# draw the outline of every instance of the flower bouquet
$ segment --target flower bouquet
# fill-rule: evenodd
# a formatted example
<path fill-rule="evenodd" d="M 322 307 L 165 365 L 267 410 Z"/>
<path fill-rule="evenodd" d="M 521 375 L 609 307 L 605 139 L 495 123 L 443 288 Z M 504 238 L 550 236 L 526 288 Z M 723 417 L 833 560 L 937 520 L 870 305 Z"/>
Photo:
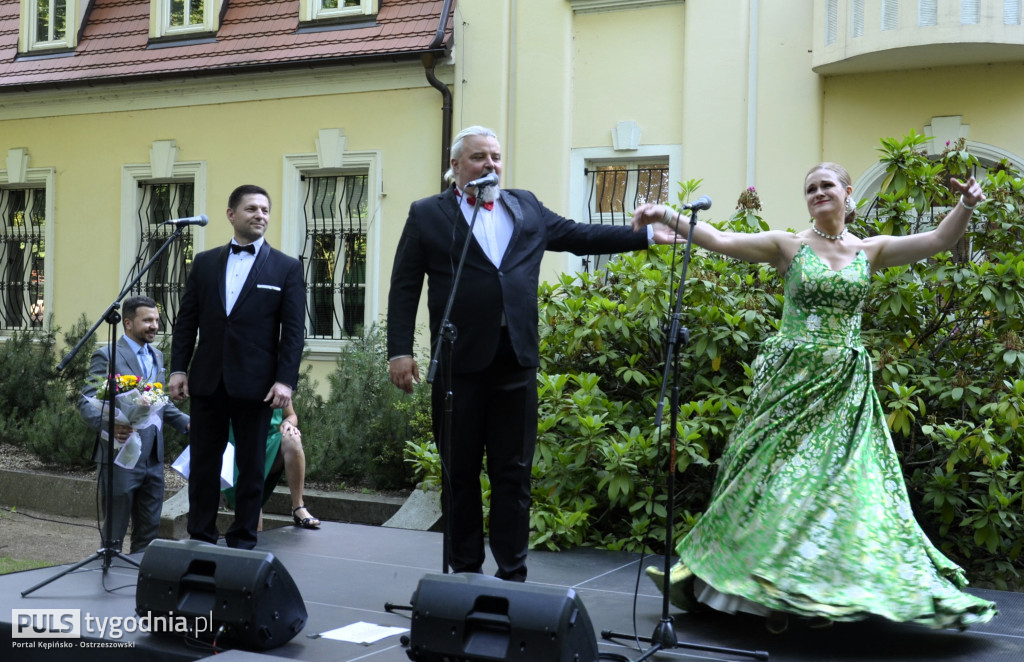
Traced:
<path fill-rule="evenodd" d="M 139 377 L 132 375 L 114 375 L 114 393 L 110 393 L 108 379 L 99 380 L 95 378 L 96 386 L 95 396 L 85 398 L 106 419 L 112 402 L 114 409 L 115 423 L 132 427 L 132 432 L 124 442 L 114 439 L 114 448 L 118 453 L 114 460 L 115 464 L 130 469 L 134 467 L 141 455 L 141 439 L 137 431 L 155 424 L 158 428 L 162 426 L 161 412 L 169 401 L 160 382 L 142 382 Z M 107 430 L 103 428 L 101 435 L 102 440 L 107 440 Z"/>

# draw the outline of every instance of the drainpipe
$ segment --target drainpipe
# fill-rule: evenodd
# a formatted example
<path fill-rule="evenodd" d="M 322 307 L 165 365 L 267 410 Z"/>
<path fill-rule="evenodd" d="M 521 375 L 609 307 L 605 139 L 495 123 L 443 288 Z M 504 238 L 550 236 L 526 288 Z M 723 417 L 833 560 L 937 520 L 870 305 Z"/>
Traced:
<path fill-rule="evenodd" d="M 757 110 L 759 50 L 759 0 L 751 0 L 749 11 L 748 66 L 747 95 L 748 100 L 747 109 L 747 140 L 746 173 L 747 187 L 755 185 L 757 158 L 757 142 L 758 138 L 757 127 L 758 114 Z"/>
<path fill-rule="evenodd" d="M 435 37 L 429 48 L 430 52 L 423 54 L 422 59 L 426 77 L 431 86 L 441 93 L 442 101 L 441 154 L 441 173 L 440 192 L 444 191 L 449 187 L 443 176 L 450 165 L 450 153 L 452 137 L 452 94 L 448 87 L 436 77 L 435 72 L 438 51 L 443 43 L 445 28 L 451 8 L 452 0 L 445 0 L 442 9 Z"/>

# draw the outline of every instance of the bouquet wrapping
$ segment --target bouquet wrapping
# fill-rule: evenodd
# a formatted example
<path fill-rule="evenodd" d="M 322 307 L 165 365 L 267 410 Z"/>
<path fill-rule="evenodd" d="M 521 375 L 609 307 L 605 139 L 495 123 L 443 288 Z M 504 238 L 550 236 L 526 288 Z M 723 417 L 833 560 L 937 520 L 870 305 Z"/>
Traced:
<path fill-rule="evenodd" d="M 115 394 L 108 398 L 106 382 L 97 391 L 96 396 L 85 398 L 90 405 L 99 411 L 103 419 L 107 420 L 111 406 L 113 406 L 115 423 L 132 427 L 132 432 L 124 442 L 114 439 L 114 449 L 118 452 L 113 463 L 129 470 L 135 466 L 141 454 L 141 438 L 137 431 L 151 426 L 162 427 L 162 412 L 169 400 L 164 393 L 160 383 L 142 383 L 137 377 L 117 375 L 115 379 Z M 107 431 L 104 427 L 100 432 L 102 440 L 107 441 Z"/>

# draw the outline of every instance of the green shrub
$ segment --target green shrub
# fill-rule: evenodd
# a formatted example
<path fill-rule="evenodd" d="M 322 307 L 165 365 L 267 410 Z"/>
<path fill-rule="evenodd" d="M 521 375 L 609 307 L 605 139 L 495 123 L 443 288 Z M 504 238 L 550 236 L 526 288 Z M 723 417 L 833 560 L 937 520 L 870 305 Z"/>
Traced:
<path fill-rule="evenodd" d="M 694 247 L 678 323 L 690 338 L 681 333 L 658 429 L 653 425 L 664 375 L 666 335 L 681 269 L 682 247 L 655 246 L 646 251 L 618 256 L 597 274 L 562 275 L 557 284 L 540 285 L 541 340 L 540 419 L 533 477 L 532 545 L 555 549 L 580 545 L 629 550 L 664 551 L 666 504 L 666 475 L 673 385 L 679 387 L 679 407 L 676 428 L 676 470 L 683 479 L 677 482 L 675 535 L 680 538 L 695 522 L 695 512 L 704 507 L 714 479 L 713 460 L 718 457 L 749 391 L 747 373 L 762 340 L 775 330 L 782 300 L 779 280 L 767 266 L 737 262 Z M 762 228 L 755 191 L 748 190 L 737 212 L 723 226 L 744 232 Z M 695 181 L 683 186 L 692 193 Z"/>
<path fill-rule="evenodd" d="M 920 522 L 933 540 L 977 581 L 1000 588 L 1020 586 L 1024 492 L 1024 261 L 1021 251 L 1024 179 L 1006 163 L 991 170 L 983 184 L 988 198 L 975 213 L 967 244 L 929 261 L 876 273 L 863 318 L 863 340 L 875 363 L 875 382 Z M 667 445 L 654 428 L 654 410 L 662 379 L 664 334 L 671 283 L 670 247 L 655 247 L 644 253 L 620 256 L 598 275 L 563 276 L 556 285 L 541 285 L 541 414 L 533 486 L 532 543 L 553 549 L 584 544 L 614 549 L 663 549 Z M 781 307 L 780 281 L 771 269 L 719 257 L 698 249 L 694 251 L 680 323 L 690 331 L 690 341 L 679 349 L 680 419 L 677 426 L 676 540 L 687 532 L 709 497 L 714 465 L 749 391 L 750 364 L 761 342 L 775 330 Z M 913 134 L 902 140 L 883 140 L 881 152 L 890 173 L 884 188 L 854 231 L 864 236 L 881 232 L 898 235 L 921 231 L 955 202 L 946 184 L 950 175 L 964 179 L 976 163 L 960 141 L 933 163 L 917 149 L 924 139 Z M 738 231 L 764 229 L 754 191 L 747 190 L 725 227 Z M 684 196 L 694 192 L 697 182 L 684 183 Z"/>
<path fill-rule="evenodd" d="M 43 330 L 17 331 L 0 346 L 0 421 L 0 441 L 23 447 L 37 455 L 42 462 L 53 464 L 83 465 L 90 464 L 95 434 L 81 419 L 77 411 L 78 394 L 88 370 L 89 358 L 96 341 L 91 337 L 62 371 L 56 368 L 66 355 L 57 356 L 56 341 L 60 329 L 52 326 L 52 318 Z M 84 316 L 62 337 L 66 348 L 74 347 L 90 327 Z"/>
<path fill-rule="evenodd" d="M 362 338 L 354 339 L 344 346 L 328 379 L 329 392 L 326 398 L 316 395 L 316 384 L 311 383 L 307 369 L 296 395 L 296 408 L 303 432 L 303 444 L 307 460 L 307 475 L 313 478 L 338 481 L 375 489 L 411 488 L 414 471 L 404 457 L 406 442 L 416 438 L 411 422 L 416 417 L 429 419 L 429 388 L 420 387 L 412 397 L 402 392 L 389 383 L 385 336 L 381 327 L 374 327 Z"/>

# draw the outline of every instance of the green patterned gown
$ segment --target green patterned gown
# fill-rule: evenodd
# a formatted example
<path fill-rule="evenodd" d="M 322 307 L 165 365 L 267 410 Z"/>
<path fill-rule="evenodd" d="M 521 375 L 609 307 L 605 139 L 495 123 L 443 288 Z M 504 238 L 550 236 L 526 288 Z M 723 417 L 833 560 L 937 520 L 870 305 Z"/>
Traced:
<path fill-rule="evenodd" d="M 709 507 L 677 549 L 681 563 L 697 577 L 698 599 L 718 609 L 766 614 L 770 610 L 841 620 L 858 620 L 874 614 L 896 621 L 911 621 L 934 627 L 964 626 L 989 620 L 995 613 L 995 605 L 961 591 L 966 584 L 963 571 L 932 545 L 913 517 L 901 471 L 872 381 L 870 358 L 860 341 L 861 310 L 870 286 L 870 265 L 863 251 L 845 268 L 834 272 L 805 244 L 799 249 L 785 275 L 785 303 L 780 332 L 766 341 L 755 363 L 754 391 L 723 455 Z"/>

